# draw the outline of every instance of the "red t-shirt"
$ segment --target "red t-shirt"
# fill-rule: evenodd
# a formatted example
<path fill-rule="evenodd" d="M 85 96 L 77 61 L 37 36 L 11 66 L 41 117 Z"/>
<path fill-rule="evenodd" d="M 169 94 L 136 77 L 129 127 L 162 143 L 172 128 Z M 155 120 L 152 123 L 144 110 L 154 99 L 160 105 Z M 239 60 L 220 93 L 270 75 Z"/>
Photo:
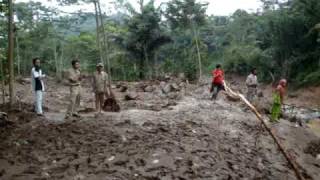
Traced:
<path fill-rule="evenodd" d="M 223 78 L 224 74 L 223 70 L 219 69 L 216 69 L 212 71 L 213 78 L 212 82 L 215 84 L 223 84 L 224 76 Z"/>

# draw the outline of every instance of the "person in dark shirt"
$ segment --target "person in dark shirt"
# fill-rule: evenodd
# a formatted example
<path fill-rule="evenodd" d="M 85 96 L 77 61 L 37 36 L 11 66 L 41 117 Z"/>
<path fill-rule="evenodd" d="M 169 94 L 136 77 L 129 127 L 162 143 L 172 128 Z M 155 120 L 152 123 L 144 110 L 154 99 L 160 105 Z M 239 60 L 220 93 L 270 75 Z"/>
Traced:
<path fill-rule="evenodd" d="M 40 59 L 38 58 L 34 58 L 33 61 L 33 67 L 31 71 L 31 77 L 32 85 L 32 89 L 35 95 L 35 108 L 37 115 L 42 116 L 43 116 L 42 103 L 43 98 L 44 86 L 43 79 L 45 76 L 42 72 L 41 68 L 40 67 Z"/>

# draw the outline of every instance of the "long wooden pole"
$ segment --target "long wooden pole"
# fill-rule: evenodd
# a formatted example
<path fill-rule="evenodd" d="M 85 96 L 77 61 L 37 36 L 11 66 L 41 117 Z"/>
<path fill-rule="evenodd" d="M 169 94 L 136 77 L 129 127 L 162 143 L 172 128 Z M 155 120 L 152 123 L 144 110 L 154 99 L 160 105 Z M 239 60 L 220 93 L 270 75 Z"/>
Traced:
<path fill-rule="evenodd" d="M 258 112 L 256 108 L 241 94 L 239 93 L 235 93 L 232 89 L 227 86 L 226 82 L 224 82 L 224 86 L 226 90 L 226 92 L 231 94 L 233 96 L 239 97 L 241 101 L 243 101 L 252 111 L 263 125 L 267 131 L 272 137 L 282 153 L 285 157 L 293 169 L 295 173 L 297 178 L 300 180 L 305 180 L 305 179 L 302 175 L 299 169 L 299 165 L 285 148 L 283 144 L 282 144 L 280 140 L 276 135 L 273 129 L 269 127 L 263 119 L 262 115 Z"/>

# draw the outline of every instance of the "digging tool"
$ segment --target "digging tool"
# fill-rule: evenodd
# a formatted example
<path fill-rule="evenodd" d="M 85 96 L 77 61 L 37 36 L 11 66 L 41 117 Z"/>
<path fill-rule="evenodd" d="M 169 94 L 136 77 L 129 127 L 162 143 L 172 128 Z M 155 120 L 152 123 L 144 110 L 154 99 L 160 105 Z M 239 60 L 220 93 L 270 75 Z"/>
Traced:
<path fill-rule="evenodd" d="M 239 97 L 241 101 L 243 101 L 252 111 L 263 125 L 267 131 L 272 137 L 282 153 L 285 157 L 293 169 L 295 173 L 297 178 L 300 180 L 305 180 L 305 179 L 302 175 L 299 169 L 300 166 L 299 165 L 295 160 L 293 156 L 286 150 L 284 146 L 276 135 L 273 129 L 267 125 L 262 116 L 252 104 L 245 98 L 243 94 L 238 93 L 234 92 L 231 88 L 227 86 L 226 82 L 224 82 L 224 86 L 227 93 L 231 94 L 232 96 Z"/>

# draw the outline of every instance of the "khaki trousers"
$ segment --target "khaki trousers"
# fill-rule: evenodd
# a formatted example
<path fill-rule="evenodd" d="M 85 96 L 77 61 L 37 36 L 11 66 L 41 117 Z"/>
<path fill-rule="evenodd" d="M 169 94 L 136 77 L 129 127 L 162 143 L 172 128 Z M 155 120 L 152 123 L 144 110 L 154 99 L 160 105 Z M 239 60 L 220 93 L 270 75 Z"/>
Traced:
<path fill-rule="evenodd" d="M 104 97 L 105 93 L 103 92 L 96 92 L 95 95 L 95 99 L 96 111 L 101 112 L 102 109 L 104 104 Z"/>
<path fill-rule="evenodd" d="M 80 105 L 81 91 L 81 87 L 80 85 L 78 86 L 70 86 L 70 96 L 69 103 L 70 103 L 68 107 L 67 114 L 67 116 L 71 116 L 76 114 L 77 116 L 78 112 L 78 109 Z"/>
<path fill-rule="evenodd" d="M 253 87 L 248 87 L 247 92 L 247 100 L 252 103 L 255 99 L 257 96 L 257 88 Z"/>

